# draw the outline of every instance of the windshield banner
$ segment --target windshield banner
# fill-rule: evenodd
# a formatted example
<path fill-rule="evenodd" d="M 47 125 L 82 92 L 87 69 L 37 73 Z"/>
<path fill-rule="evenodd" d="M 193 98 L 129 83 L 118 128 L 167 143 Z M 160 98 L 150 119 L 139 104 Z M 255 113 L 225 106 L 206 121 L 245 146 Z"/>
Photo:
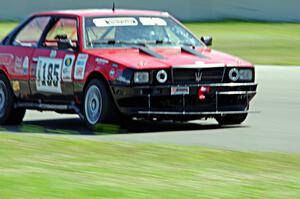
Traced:
<path fill-rule="evenodd" d="M 98 27 L 103 27 L 120 26 L 136 26 L 138 25 L 138 21 L 134 18 L 132 17 L 120 17 L 116 18 L 99 18 L 93 19 L 93 23 Z"/>

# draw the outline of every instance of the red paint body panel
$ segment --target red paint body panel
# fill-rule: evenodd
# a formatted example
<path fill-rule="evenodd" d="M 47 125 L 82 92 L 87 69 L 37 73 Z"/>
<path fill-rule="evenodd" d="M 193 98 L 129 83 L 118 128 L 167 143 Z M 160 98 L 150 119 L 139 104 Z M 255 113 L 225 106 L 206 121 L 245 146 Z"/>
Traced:
<path fill-rule="evenodd" d="M 22 65 L 26 56 L 29 60 L 32 55 L 34 49 L 30 48 L 23 48 L 11 46 L 0 46 L 0 64 L 1 64 L 4 71 L 7 71 L 8 77 L 8 78 L 12 80 L 15 79 L 24 80 L 28 80 L 29 78 L 29 66 L 26 74 L 25 72 Z M 4 64 L 3 61 L 7 61 Z"/>
<path fill-rule="evenodd" d="M 245 61 L 233 56 L 229 55 L 216 51 L 208 49 L 198 49 L 198 51 L 203 53 L 207 58 L 200 58 L 194 55 L 184 52 L 182 52 L 180 48 L 153 48 L 152 51 L 156 52 L 164 57 L 166 59 L 158 59 L 154 57 L 145 54 L 141 52 L 137 49 L 110 49 L 88 50 L 83 51 L 92 55 L 101 57 L 105 59 L 113 61 L 131 68 L 140 69 L 148 69 L 169 68 L 173 66 L 190 65 L 196 62 L 202 62 L 205 64 L 224 64 L 224 66 L 249 67 L 254 67 L 249 62 Z"/>

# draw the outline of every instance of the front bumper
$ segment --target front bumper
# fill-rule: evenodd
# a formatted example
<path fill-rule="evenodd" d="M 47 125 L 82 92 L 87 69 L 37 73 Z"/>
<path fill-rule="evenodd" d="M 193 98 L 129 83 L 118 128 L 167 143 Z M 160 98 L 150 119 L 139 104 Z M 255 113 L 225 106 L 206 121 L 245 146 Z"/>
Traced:
<path fill-rule="evenodd" d="M 249 111 L 250 102 L 256 94 L 257 87 L 257 83 L 221 83 L 217 84 L 203 84 L 183 85 L 189 88 L 189 93 L 180 95 L 171 95 L 171 88 L 177 85 L 149 86 L 136 86 L 132 87 L 112 86 L 113 94 L 120 111 L 126 115 L 150 117 L 169 117 L 173 118 L 178 116 L 181 117 L 199 118 L 204 117 L 213 117 L 218 115 L 235 114 L 241 114 L 248 113 Z M 199 100 L 198 95 L 198 91 L 201 86 L 206 86 L 210 87 L 210 91 L 205 94 L 205 100 Z"/>

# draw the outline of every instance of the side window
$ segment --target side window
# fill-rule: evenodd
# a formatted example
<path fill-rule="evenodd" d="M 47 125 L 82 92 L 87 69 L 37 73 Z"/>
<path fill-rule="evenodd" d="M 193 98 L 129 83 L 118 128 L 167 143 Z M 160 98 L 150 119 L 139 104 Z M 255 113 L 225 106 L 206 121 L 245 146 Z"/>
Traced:
<path fill-rule="evenodd" d="M 37 18 L 33 18 L 16 36 L 13 41 L 13 45 L 18 46 L 36 47 L 38 43 L 45 28 L 49 22 L 50 21 L 50 17 L 35 17 Z"/>
<path fill-rule="evenodd" d="M 64 18 L 60 18 L 50 30 L 47 34 L 44 42 L 43 43 L 44 46 L 50 48 L 58 49 L 63 50 L 73 50 L 77 48 L 78 42 L 77 21 L 74 19 Z"/>
<path fill-rule="evenodd" d="M 92 41 L 99 40 L 111 40 L 115 39 L 115 34 L 116 28 L 112 27 L 102 27 L 90 26 L 92 27 L 87 27 L 86 32 L 87 30 L 87 38 Z"/>

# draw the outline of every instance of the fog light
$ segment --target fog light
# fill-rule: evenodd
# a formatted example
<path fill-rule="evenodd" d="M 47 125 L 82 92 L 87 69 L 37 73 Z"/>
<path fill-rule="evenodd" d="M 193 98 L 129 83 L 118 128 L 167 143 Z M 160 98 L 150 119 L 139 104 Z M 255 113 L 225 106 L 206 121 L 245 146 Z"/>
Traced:
<path fill-rule="evenodd" d="M 239 78 L 240 80 L 249 81 L 253 79 L 253 73 L 251 69 L 241 69 L 239 72 L 240 76 L 239 74 L 240 77 Z"/>
<path fill-rule="evenodd" d="M 201 86 L 200 89 L 201 92 L 205 93 L 209 93 L 210 91 L 210 87 L 208 86 Z"/>
<path fill-rule="evenodd" d="M 147 72 L 135 72 L 134 77 L 134 83 L 142 84 L 143 83 L 148 83 L 149 81 L 149 73 Z"/>
<path fill-rule="evenodd" d="M 206 94 L 207 94 L 211 91 L 211 87 L 207 86 L 201 86 L 199 90 L 198 91 L 198 98 L 200 101 L 204 101 L 206 98 Z"/>
<path fill-rule="evenodd" d="M 206 98 L 207 97 L 203 94 L 200 94 L 198 97 L 200 101 L 204 101 Z"/>

